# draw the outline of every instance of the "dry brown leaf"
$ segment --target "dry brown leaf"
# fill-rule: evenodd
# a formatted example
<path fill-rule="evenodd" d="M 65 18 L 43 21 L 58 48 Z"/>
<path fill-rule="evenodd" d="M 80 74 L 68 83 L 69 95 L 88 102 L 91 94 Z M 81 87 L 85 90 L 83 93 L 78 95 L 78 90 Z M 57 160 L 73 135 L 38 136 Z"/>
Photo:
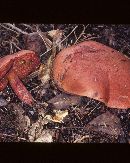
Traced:
<path fill-rule="evenodd" d="M 36 138 L 37 138 L 41 135 L 42 131 L 42 127 L 39 122 L 37 122 L 33 124 L 32 125 L 29 131 L 28 132 L 28 137 L 30 142 L 34 142 Z"/>
<path fill-rule="evenodd" d="M 91 137 L 89 135 L 85 135 L 85 136 L 80 137 L 82 138 L 78 138 L 72 143 L 83 143 L 81 142 L 85 139 L 89 139 Z"/>
<path fill-rule="evenodd" d="M 25 37 L 25 49 L 31 50 L 36 52 L 38 54 L 44 53 L 47 49 L 45 44 L 41 37 L 40 36 L 37 32 L 33 33 L 23 36 Z"/>
<path fill-rule="evenodd" d="M 107 112 L 100 115 L 94 119 L 86 125 L 86 128 L 92 131 L 100 132 L 105 133 L 110 135 L 114 135 L 116 136 L 120 135 L 124 135 L 123 128 L 122 130 L 120 119 L 116 116 L 107 111 Z"/>
<path fill-rule="evenodd" d="M 48 35 L 53 38 L 54 37 L 59 33 L 62 33 L 62 30 L 56 29 L 58 30 L 54 30 L 48 31 Z"/>
<path fill-rule="evenodd" d="M 9 103 L 4 99 L 5 98 L 0 97 L 0 107 L 5 106 Z"/>
<path fill-rule="evenodd" d="M 50 103 L 54 105 L 56 109 L 60 109 L 58 110 L 63 109 L 64 109 L 70 106 L 70 105 L 73 106 L 71 105 L 76 105 L 80 104 L 81 100 L 81 97 L 79 96 L 71 95 L 64 93 L 57 95 L 53 98 L 48 101 L 48 103 Z"/>
<path fill-rule="evenodd" d="M 47 84 L 50 79 L 51 67 L 52 59 L 51 61 L 52 57 L 50 56 L 48 60 L 46 66 L 45 64 L 41 64 L 39 71 L 39 76 L 38 74 L 39 78 L 44 85 Z"/>
<path fill-rule="evenodd" d="M 43 127 L 43 125 L 48 123 L 48 121 L 45 117 L 44 119 L 44 113 L 43 109 L 40 109 L 39 112 L 39 118 L 37 122 L 32 124 L 30 127 L 30 129 L 28 131 L 28 137 L 30 142 L 33 142 L 40 138 L 40 140 L 44 132 Z"/>
<path fill-rule="evenodd" d="M 24 111 L 22 107 L 18 105 L 14 104 L 11 104 L 16 112 L 17 118 L 19 125 L 20 128 L 25 131 L 29 129 L 27 128 L 29 128 L 31 123 L 29 117 L 25 115 L 24 116 Z"/>
<path fill-rule="evenodd" d="M 60 49 L 61 48 L 61 44 L 60 43 L 62 37 L 62 33 L 63 34 L 61 30 L 51 30 L 53 31 L 49 31 L 48 33 L 53 39 L 52 46 L 52 50 L 51 55 L 47 61 L 47 62 L 46 64 L 42 64 L 40 67 L 39 72 L 39 78 L 45 86 L 45 84 L 47 84 L 51 77 L 50 78 L 51 74 L 52 64 L 54 57 L 55 59 L 56 51 L 56 47 L 57 45 Z"/>
<path fill-rule="evenodd" d="M 63 123 L 63 119 L 68 115 L 68 110 L 60 111 L 62 110 L 54 110 L 55 116 L 47 115 L 46 114 L 45 118 L 51 121 L 56 122 Z"/>
<path fill-rule="evenodd" d="M 40 137 L 35 140 L 35 142 L 40 142 L 49 143 L 53 142 L 53 140 L 52 136 L 49 132 L 45 131 L 43 131 L 40 136 Z"/>
<path fill-rule="evenodd" d="M 60 51 L 62 49 L 65 47 L 62 45 L 63 31 L 58 29 L 57 30 L 53 30 L 48 32 L 48 35 L 52 37 L 53 39 L 53 44 L 54 48 L 56 45 Z"/>
<path fill-rule="evenodd" d="M 53 38 L 55 36 L 57 32 L 57 30 L 50 30 L 52 31 L 48 31 L 48 35 Z"/>

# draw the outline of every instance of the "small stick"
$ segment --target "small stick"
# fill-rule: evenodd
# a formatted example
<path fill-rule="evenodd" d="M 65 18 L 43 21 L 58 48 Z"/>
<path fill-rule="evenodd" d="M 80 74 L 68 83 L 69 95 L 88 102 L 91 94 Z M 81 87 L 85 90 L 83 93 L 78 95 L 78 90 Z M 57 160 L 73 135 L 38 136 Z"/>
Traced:
<path fill-rule="evenodd" d="M 10 42 L 10 54 L 13 54 L 12 42 Z"/>
<path fill-rule="evenodd" d="M 81 38 L 84 33 L 86 29 L 89 25 L 89 24 L 86 26 L 83 25 L 83 29 L 81 33 L 77 39 L 74 44 L 76 44 L 80 38 Z"/>
<path fill-rule="evenodd" d="M 43 34 L 39 31 L 37 30 L 38 35 L 41 37 L 47 48 L 48 49 L 50 50 L 51 45 L 52 47 L 52 42 L 44 36 L 46 35 L 44 34 Z"/>
<path fill-rule="evenodd" d="M 10 137 L 15 138 L 15 137 L 22 140 L 27 140 L 24 138 L 18 137 L 15 135 L 11 135 L 0 133 L 1 138 L 3 135 L 3 137 L 6 136 Z"/>
<path fill-rule="evenodd" d="M 26 24 L 21 24 L 24 25 L 26 27 L 30 28 L 32 31 L 33 29 L 30 25 Z"/>
<path fill-rule="evenodd" d="M 59 127 L 55 128 L 57 127 L 53 128 L 49 128 L 51 129 L 47 128 L 47 130 L 56 130 L 59 129 L 57 130 L 68 129 L 86 129 L 86 127 L 65 127 L 57 128 Z"/>
<path fill-rule="evenodd" d="M 5 26 L 1 24 L 0 25 L 0 26 L 6 29 L 16 33 L 16 34 L 20 34 L 19 33 Z"/>
<path fill-rule="evenodd" d="M 80 141 L 81 141 L 86 138 L 90 138 L 90 136 L 88 135 L 86 135 L 81 138 L 77 139 L 72 143 L 76 143 Z"/>
<path fill-rule="evenodd" d="M 100 107 L 100 101 L 97 105 L 97 106 L 94 107 L 87 115 L 89 116 L 94 110 L 98 108 L 99 105 Z"/>
<path fill-rule="evenodd" d="M 14 29 L 18 32 L 23 34 L 28 35 L 28 33 L 24 31 L 23 31 L 17 27 L 9 23 L 3 23 L 6 25 L 12 28 L 13 29 Z"/>
<path fill-rule="evenodd" d="M 66 40 L 76 29 L 78 26 L 76 26 L 64 39 L 60 42 L 58 43 L 60 44 Z M 50 51 L 54 48 L 54 46 L 49 50 L 48 50 L 44 53 L 40 56 L 42 56 L 49 52 Z M 58 45 L 55 45 L 56 48 Z"/>
<path fill-rule="evenodd" d="M 100 38 L 100 36 L 95 37 L 97 36 L 93 37 L 88 38 L 90 37 L 84 38 L 78 42 L 76 43 L 81 43 L 79 42 L 91 40 L 96 38 Z"/>
<path fill-rule="evenodd" d="M 14 42 L 10 42 L 19 50 L 21 50 L 21 48 L 19 48 Z"/>
<path fill-rule="evenodd" d="M 74 30 L 74 35 L 77 41 L 77 37 L 75 32 Z"/>

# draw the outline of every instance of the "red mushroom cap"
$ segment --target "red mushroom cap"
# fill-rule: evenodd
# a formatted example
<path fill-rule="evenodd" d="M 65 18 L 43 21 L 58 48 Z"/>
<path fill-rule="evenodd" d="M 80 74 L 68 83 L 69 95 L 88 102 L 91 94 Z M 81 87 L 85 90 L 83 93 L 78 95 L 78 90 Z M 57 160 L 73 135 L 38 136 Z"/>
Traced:
<path fill-rule="evenodd" d="M 36 69 L 40 64 L 40 60 L 38 56 L 35 52 L 28 50 L 21 50 L 23 51 L 18 51 L 20 52 L 14 54 L 16 55 L 13 65 L 13 68 L 12 68 L 15 73 L 17 74 L 20 79 L 23 79 L 24 78 L 32 72 L 36 70 Z"/>
<path fill-rule="evenodd" d="M 13 69 L 21 79 L 25 77 L 36 69 L 40 64 L 40 60 L 36 53 L 34 51 L 28 50 L 22 50 L 18 52 L 10 55 L 8 55 L 2 58 L 0 58 L 0 79 L 2 79 L 10 69 L 13 65 Z"/>
<path fill-rule="evenodd" d="M 54 80 L 58 87 L 68 93 L 82 96 L 86 96 L 100 101 L 104 103 L 109 107 L 123 109 L 130 108 L 130 59 L 125 56 L 121 53 L 109 47 L 97 42 L 93 41 L 86 41 L 67 48 L 61 51 L 56 57 L 53 64 L 53 76 Z"/>

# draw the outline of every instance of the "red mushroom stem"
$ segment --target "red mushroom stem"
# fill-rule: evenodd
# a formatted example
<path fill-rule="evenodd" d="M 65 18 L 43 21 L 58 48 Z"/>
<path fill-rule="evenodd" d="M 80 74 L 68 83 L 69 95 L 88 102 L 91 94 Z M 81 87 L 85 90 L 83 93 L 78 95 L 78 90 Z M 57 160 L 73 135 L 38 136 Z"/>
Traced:
<path fill-rule="evenodd" d="M 33 102 L 33 97 L 32 96 L 23 84 L 17 75 L 12 71 L 10 72 L 9 73 L 7 77 L 12 88 L 15 93 L 19 98 L 20 100 L 31 106 L 32 106 Z"/>

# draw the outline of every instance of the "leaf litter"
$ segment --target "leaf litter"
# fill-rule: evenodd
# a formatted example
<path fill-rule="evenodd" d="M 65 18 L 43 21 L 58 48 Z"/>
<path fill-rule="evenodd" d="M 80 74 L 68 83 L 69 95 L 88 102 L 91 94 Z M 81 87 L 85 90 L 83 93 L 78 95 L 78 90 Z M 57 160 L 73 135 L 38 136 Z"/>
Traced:
<path fill-rule="evenodd" d="M 1 92 L 0 107 L 0 141 L 15 141 L 38 142 L 43 142 L 50 143 L 54 142 L 71 143 L 110 143 L 123 143 L 121 142 L 129 143 L 130 124 L 129 109 L 123 114 L 121 110 L 117 113 L 116 109 L 111 109 L 106 107 L 101 103 L 95 100 L 90 99 L 86 97 L 81 97 L 69 95 L 59 90 L 53 82 L 51 71 L 53 61 L 57 53 L 61 50 L 67 47 L 82 41 L 91 39 L 97 41 L 99 41 L 124 53 L 129 57 L 130 51 L 129 39 L 130 25 L 107 25 L 103 24 L 97 25 L 85 24 L 56 24 L 16 24 L 4 23 L 0 25 L 0 33 L 1 37 L 0 42 L 0 47 L 1 57 L 18 51 L 21 49 L 33 50 L 37 52 L 42 62 L 40 69 L 30 75 L 23 81 L 25 85 L 32 94 L 36 100 L 36 105 L 32 108 L 26 106 L 19 101 L 10 87 Z"/>

